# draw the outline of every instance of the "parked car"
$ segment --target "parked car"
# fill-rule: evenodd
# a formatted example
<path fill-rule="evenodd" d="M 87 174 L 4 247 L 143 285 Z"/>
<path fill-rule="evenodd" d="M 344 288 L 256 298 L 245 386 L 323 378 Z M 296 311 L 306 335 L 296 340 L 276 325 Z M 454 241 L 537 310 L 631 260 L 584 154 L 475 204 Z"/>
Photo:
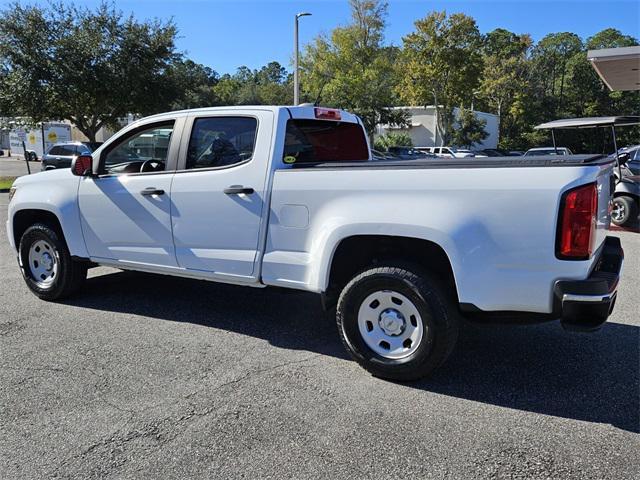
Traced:
<path fill-rule="evenodd" d="M 424 150 L 425 151 L 440 157 L 451 158 L 458 158 L 473 157 L 474 155 L 471 151 L 467 150 L 462 150 L 455 147 L 425 147 Z"/>
<path fill-rule="evenodd" d="M 403 146 L 394 146 L 388 148 L 388 153 L 392 155 L 397 159 L 408 160 L 412 159 L 427 158 L 433 155 L 428 154 L 413 147 Z"/>
<path fill-rule="evenodd" d="M 550 147 L 540 147 L 536 148 L 532 148 L 528 150 L 524 154 L 524 156 L 534 156 L 557 155 L 573 155 L 572 151 L 568 148 L 564 147 L 556 147 L 558 148 Z"/>
<path fill-rule="evenodd" d="M 620 169 L 614 169 L 614 174 L 616 179 L 616 183 L 612 207 L 611 220 L 615 225 L 622 226 L 634 226 L 639 222 L 640 202 L 640 176 L 635 174 L 628 166 L 635 151 L 619 151 L 618 156 L 620 160 Z M 614 161 L 617 155 L 611 154 L 610 157 Z"/>
<path fill-rule="evenodd" d="M 477 150 L 474 152 L 475 156 L 480 157 L 497 157 L 506 156 L 498 150 L 496 149 L 480 149 L 482 150 Z"/>
<path fill-rule="evenodd" d="M 640 175 L 640 145 L 634 145 L 636 146 L 626 147 L 619 150 L 619 154 L 623 154 L 625 153 L 629 155 L 626 165 L 629 171 L 634 175 Z"/>
<path fill-rule="evenodd" d="M 597 154 L 560 157 L 550 167 L 544 159 L 476 159 L 468 169 L 456 159 L 397 160 L 391 168 L 387 162 L 371 162 L 366 134 L 359 118 L 345 111 L 305 106 L 211 108 L 157 114 L 128 125 L 90 155 L 76 156 L 71 168 L 18 177 L 9 193 L 7 234 L 27 286 L 38 298 L 53 301 L 79 292 L 89 268 L 98 265 L 256 287 L 272 286 L 318 293 L 326 309 L 335 307 L 338 331 L 344 346 L 357 362 L 376 376 L 397 380 L 413 380 L 432 373 L 453 352 L 463 316 L 471 320 L 509 317 L 509 321 L 560 320 L 566 329 L 594 330 L 604 323 L 614 308 L 623 254 L 619 238 L 607 237 L 613 161 Z M 142 157 L 136 151 L 142 139 L 161 148 L 149 148 Z M 300 312 L 300 322 L 319 321 L 307 312 Z"/>
<path fill-rule="evenodd" d="M 383 152 L 378 150 L 372 149 L 371 152 L 372 156 L 372 160 L 376 161 L 391 160 L 398 159 L 398 157 L 389 152 Z"/>
<path fill-rule="evenodd" d="M 473 157 L 476 156 L 474 152 L 472 150 L 468 149 L 457 148 L 456 151 L 457 154 L 467 154 Z"/>
<path fill-rule="evenodd" d="M 476 156 L 483 157 L 481 156 L 491 157 L 514 156 L 522 156 L 524 152 L 518 151 L 512 151 L 501 149 L 484 149 L 478 150 L 474 152 Z"/>
<path fill-rule="evenodd" d="M 99 142 L 62 142 L 54 144 L 43 156 L 41 168 L 43 171 L 61 168 L 70 168 L 72 161 L 76 156 L 90 154 L 98 148 L 103 143 Z"/>

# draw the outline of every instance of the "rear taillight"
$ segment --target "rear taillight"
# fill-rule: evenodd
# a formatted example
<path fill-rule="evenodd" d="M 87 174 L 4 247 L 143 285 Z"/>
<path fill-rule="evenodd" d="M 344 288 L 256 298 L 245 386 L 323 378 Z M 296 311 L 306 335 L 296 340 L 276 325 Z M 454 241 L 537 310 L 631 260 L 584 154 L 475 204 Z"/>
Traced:
<path fill-rule="evenodd" d="M 593 251 L 596 227 L 597 203 L 598 199 L 596 183 L 592 183 L 578 187 L 568 191 L 563 195 L 561 203 L 556 252 L 558 258 L 564 259 L 581 260 L 589 259 Z"/>

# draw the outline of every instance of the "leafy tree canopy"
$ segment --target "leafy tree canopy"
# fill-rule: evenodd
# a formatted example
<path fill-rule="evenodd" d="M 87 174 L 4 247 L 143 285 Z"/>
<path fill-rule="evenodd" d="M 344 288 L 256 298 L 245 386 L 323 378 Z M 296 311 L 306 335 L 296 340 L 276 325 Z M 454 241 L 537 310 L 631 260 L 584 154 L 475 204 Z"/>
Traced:
<path fill-rule="evenodd" d="M 406 124 L 406 115 L 405 111 L 389 108 L 397 104 L 398 99 L 394 92 L 395 77 L 394 64 L 398 56 L 398 49 L 384 45 L 384 31 L 388 6 L 386 1 L 372 0 L 350 0 L 352 19 L 350 24 L 334 29 L 329 36 L 320 35 L 307 47 L 301 60 L 303 93 L 308 102 L 320 99 L 324 104 L 349 110 L 359 115 L 362 119 L 366 130 L 371 134 L 378 123 L 395 124 Z"/>
<path fill-rule="evenodd" d="M 470 103 L 474 92 L 478 86 L 483 64 L 481 53 L 482 37 L 473 18 L 459 13 L 448 16 L 445 12 L 433 12 L 426 17 L 415 22 L 415 31 L 403 38 L 403 47 L 402 60 L 398 65 L 398 73 L 400 80 L 396 88 L 399 95 L 407 103 L 414 105 L 432 105 L 436 107 L 439 130 L 444 143 L 450 143 L 454 120 L 454 107 Z"/>
<path fill-rule="evenodd" d="M 103 3 L 93 10 L 60 2 L 42 6 L 24 6 L 18 3 L 11 4 L 0 13 L 0 57 L 7 71 L 0 88 L 0 102 L 12 107 L 15 114 L 27 116 L 36 121 L 51 119 L 71 119 L 91 141 L 102 126 L 116 126 L 118 118 L 128 113 L 146 114 L 167 108 L 175 92 L 173 82 L 167 81 L 169 67 L 176 59 L 175 44 L 176 28 L 172 21 L 163 22 L 158 20 L 141 22 L 125 16 L 112 5 Z"/>

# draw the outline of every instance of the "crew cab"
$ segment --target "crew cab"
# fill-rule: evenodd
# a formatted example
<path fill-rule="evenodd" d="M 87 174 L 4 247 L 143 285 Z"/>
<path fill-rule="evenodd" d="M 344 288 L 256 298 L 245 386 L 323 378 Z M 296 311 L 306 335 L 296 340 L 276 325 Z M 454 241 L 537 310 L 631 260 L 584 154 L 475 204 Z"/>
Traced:
<path fill-rule="evenodd" d="M 507 318 L 524 321 L 560 319 L 565 328 L 594 330 L 606 320 L 614 305 L 623 256 L 619 239 L 607 236 L 613 185 L 611 160 L 599 155 L 556 157 L 387 160 L 372 161 L 366 133 L 359 118 L 345 111 L 308 106 L 286 107 L 245 106 L 209 108 L 167 113 L 144 118 L 124 128 L 89 156 L 77 156 L 71 169 L 49 171 L 19 178 L 12 189 L 6 230 L 27 286 L 41 299 L 53 301 L 80 291 L 89 268 L 99 265 L 255 287 L 281 287 L 318 293 L 326 309 L 335 309 L 339 335 L 352 357 L 374 375 L 395 380 L 413 380 L 429 374 L 446 360 L 456 342 L 461 319 Z M 300 322 L 314 320 L 301 313 Z"/>

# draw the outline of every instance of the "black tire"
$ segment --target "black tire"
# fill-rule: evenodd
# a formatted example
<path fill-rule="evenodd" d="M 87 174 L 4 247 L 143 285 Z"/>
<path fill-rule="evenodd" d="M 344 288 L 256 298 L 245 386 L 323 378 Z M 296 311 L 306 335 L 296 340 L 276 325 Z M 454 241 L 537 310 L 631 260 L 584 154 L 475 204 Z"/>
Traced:
<path fill-rule="evenodd" d="M 28 227 L 21 238 L 19 246 L 19 260 L 22 273 L 26 283 L 30 290 L 42 299 L 50 301 L 67 297 L 80 289 L 86 279 L 87 273 L 87 265 L 72 259 L 64 240 L 56 231 L 47 224 L 38 223 Z M 29 266 L 29 253 L 31 246 L 40 241 L 45 241 L 52 249 L 52 255 L 57 263 L 57 269 L 56 274 L 51 283 L 45 286 L 39 285 L 38 279 L 35 278 Z"/>
<path fill-rule="evenodd" d="M 618 208 L 620 213 L 615 218 L 612 214 L 611 221 L 618 226 L 624 226 L 638 220 L 638 209 L 637 200 L 631 197 L 622 195 L 614 198 L 613 203 L 614 210 Z"/>
<path fill-rule="evenodd" d="M 37 162 L 38 160 L 37 154 L 34 152 L 29 152 L 29 158 L 28 160 L 32 162 Z"/>
<path fill-rule="evenodd" d="M 459 328 L 459 317 L 451 295 L 446 295 L 431 276 L 415 265 L 389 264 L 364 271 L 356 276 L 344 287 L 339 298 L 336 311 L 336 317 L 339 333 L 343 344 L 352 357 L 364 368 L 375 376 L 396 381 L 413 381 L 427 376 L 444 363 L 453 350 L 457 340 Z M 362 303 L 370 294 L 381 290 L 390 290 L 398 292 L 410 300 L 419 312 L 424 331 L 423 337 L 416 350 L 407 357 L 399 359 L 390 359 L 378 354 L 367 345 L 359 329 L 358 322 L 358 312 Z"/>

